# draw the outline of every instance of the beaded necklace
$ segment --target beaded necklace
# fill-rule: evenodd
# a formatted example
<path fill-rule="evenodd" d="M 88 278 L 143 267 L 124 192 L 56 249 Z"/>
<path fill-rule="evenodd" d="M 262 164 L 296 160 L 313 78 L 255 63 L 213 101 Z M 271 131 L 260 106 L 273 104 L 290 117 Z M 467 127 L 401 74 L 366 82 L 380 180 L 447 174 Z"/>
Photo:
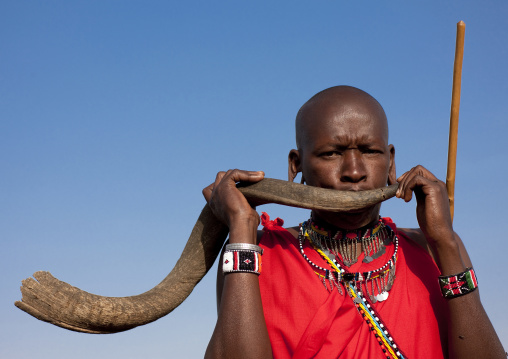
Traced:
<path fill-rule="evenodd" d="M 393 230 L 380 220 L 376 226 L 371 232 L 372 236 L 385 230 L 389 236 L 383 239 L 384 245 L 394 242 L 395 248 L 392 256 L 385 265 L 373 271 L 352 273 L 348 271 L 339 264 L 337 257 L 328 247 L 324 249 L 322 240 L 327 238 L 321 238 L 312 233 L 316 233 L 321 236 L 325 236 L 324 229 L 317 233 L 317 228 L 308 221 L 301 224 L 298 238 L 301 253 L 308 263 L 313 267 L 324 274 L 315 271 L 328 291 L 326 281 L 327 279 L 331 290 L 336 287 L 342 296 L 341 286 L 343 286 L 355 305 L 359 313 L 366 322 L 379 343 L 380 347 L 387 359 L 407 359 L 398 346 L 369 301 L 369 297 L 372 302 L 386 300 L 395 278 L 395 266 L 397 258 L 398 244 L 398 238 Z M 303 246 L 304 239 L 308 239 L 313 248 L 323 257 L 330 266 L 331 270 L 321 267 L 310 260 L 305 253 Z M 367 293 L 367 298 L 362 294 L 362 283 Z M 374 282 L 379 294 L 375 295 Z M 371 287 L 371 295 L 369 291 L 369 280 Z M 390 237 L 390 242 L 386 240 Z M 369 252 L 365 252 L 366 257 Z M 379 244 L 379 235 L 377 239 Z"/>
<path fill-rule="evenodd" d="M 389 234 L 385 233 L 386 227 L 380 218 L 376 225 L 372 228 L 367 228 L 362 236 L 362 230 L 350 231 L 337 231 L 333 236 L 331 232 L 319 227 L 313 219 L 310 223 L 312 230 L 308 234 L 312 237 L 313 241 L 322 247 L 326 247 L 330 252 L 336 256 L 340 256 L 344 265 L 348 267 L 356 263 L 361 252 L 365 253 L 363 263 L 369 263 L 385 253 L 385 245 L 390 244 L 390 239 Z M 360 245 L 362 251 L 357 251 Z"/>
<path fill-rule="evenodd" d="M 383 242 L 385 245 L 394 242 L 395 247 L 394 252 L 390 259 L 382 266 L 374 270 L 363 272 L 350 273 L 340 262 L 340 254 L 333 249 L 333 245 L 330 246 L 322 244 L 327 242 L 327 238 L 322 238 L 328 234 L 317 228 L 309 220 L 300 224 L 299 239 L 300 251 L 302 255 L 311 266 L 317 269 L 316 273 L 328 290 L 327 281 L 331 291 L 335 287 L 342 296 L 342 290 L 341 286 L 351 281 L 360 292 L 364 289 L 372 302 L 382 301 L 388 299 L 388 293 L 392 286 L 395 278 L 395 268 L 397 259 L 398 245 L 398 238 L 392 230 L 381 221 L 374 228 L 371 232 L 375 235 L 378 243 Z M 305 253 L 303 243 L 306 238 L 312 246 L 323 258 L 330 265 L 331 269 L 327 269 L 320 266 L 311 261 Z M 380 239 L 382 233 L 385 237 Z"/>

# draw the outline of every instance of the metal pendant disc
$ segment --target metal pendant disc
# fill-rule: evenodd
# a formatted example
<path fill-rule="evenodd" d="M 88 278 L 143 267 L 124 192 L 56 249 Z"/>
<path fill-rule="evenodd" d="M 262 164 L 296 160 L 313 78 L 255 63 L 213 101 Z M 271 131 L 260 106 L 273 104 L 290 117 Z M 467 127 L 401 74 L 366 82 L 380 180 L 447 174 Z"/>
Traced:
<path fill-rule="evenodd" d="M 372 255 L 372 258 L 375 259 L 379 258 L 382 255 L 386 252 L 384 245 L 379 251 Z"/>
<path fill-rule="evenodd" d="M 336 256 L 327 249 L 324 249 L 323 252 L 327 257 L 333 261 L 336 260 Z"/>
<path fill-rule="evenodd" d="M 376 300 L 380 302 L 381 302 L 387 299 L 389 295 L 389 293 L 385 291 L 375 296 Z"/>
<path fill-rule="evenodd" d="M 365 263 L 369 263 L 373 261 L 373 258 L 370 256 L 365 256 L 365 257 L 362 262 Z"/>

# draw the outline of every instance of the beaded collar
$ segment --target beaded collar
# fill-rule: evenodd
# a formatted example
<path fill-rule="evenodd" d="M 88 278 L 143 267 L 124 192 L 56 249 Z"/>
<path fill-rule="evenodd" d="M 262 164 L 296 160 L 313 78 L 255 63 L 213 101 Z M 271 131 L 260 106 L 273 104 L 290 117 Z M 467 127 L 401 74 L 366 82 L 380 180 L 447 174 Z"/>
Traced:
<path fill-rule="evenodd" d="M 299 237 L 300 253 L 313 268 L 326 288 L 331 290 L 335 287 L 342 296 L 342 287 L 347 283 L 353 284 L 361 292 L 365 289 L 366 295 L 374 302 L 386 300 L 395 278 L 395 270 L 398 248 L 398 238 L 393 230 L 380 220 L 372 229 L 368 229 L 362 237 L 358 235 L 354 238 L 346 234 L 341 236 L 352 242 L 356 241 L 362 243 L 362 248 L 365 255 L 363 262 L 368 263 L 385 253 L 385 246 L 393 242 L 395 247 L 393 255 L 384 265 L 374 270 L 363 272 L 351 272 L 347 269 L 350 259 L 354 257 L 355 250 L 341 250 L 340 248 L 345 246 L 338 238 L 336 233 L 332 239 L 323 229 L 317 228 L 313 222 L 307 221 L 300 224 Z M 303 245 L 305 238 L 329 265 L 330 269 L 323 268 L 311 261 L 305 253 Z M 355 242 L 354 248 L 358 247 Z"/>
<path fill-rule="evenodd" d="M 343 264 L 348 267 L 356 263 L 360 254 L 365 252 L 364 263 L 369 263 L 378 258 L 385 253 L 385 245 L 390 244 L 390 234 L 386 232 L 386 227 L 380 217 L 375 225 L 371 228 L 345 231 L 339 230 L 333 234 L 328 230 L 323 227 L 319 227 L 314 219 L 311 216 L 310 225 L 311 231 L 308 232 L 314 242 L 320 246 L 328 249 L 329 252 L 337 257 L 340 257 Z M 357 250 L 360 246 L 360 251 Z M 387 243 L 384 243 L 386 239 Z"/>

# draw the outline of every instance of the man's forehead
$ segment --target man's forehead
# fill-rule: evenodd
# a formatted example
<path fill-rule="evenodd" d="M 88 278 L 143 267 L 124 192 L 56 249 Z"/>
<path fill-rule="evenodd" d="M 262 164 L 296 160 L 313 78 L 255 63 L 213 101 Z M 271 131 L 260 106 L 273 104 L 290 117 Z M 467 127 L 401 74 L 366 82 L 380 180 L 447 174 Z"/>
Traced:
<path fill-rule="evenodd" d="M 367 113 L 370 112 L 374 116 L 382 115 L 380 117 L 385 117 L 383 109 L 377 100 L 367 93 L 359 89 L 348 86 L 337 86 L 325 90 L 315 95 L 303 105 L 298 114 L 304 115 L 310 112 L 311 113 L 319 114 L 321 112 L 325 113 L 336 112 L 347 112 L 362 111 Z"/>
<path fill-rule="evenodd" d="M 375 129 L 388 142 L 388 127 L 385 113 L 381 105 L 370 95 L 363 91 L 353 87 L 347 86 L 339 86 L 327 89 L 317 94 L 304 104 L 298 113 L 296 120 L 296 139 L 298 148 L 301 146 L 303 138 L 311 127 L 320 126 L 347 126 L 351 132 L 358 129 L 363 125 L 377 128 Z"/>

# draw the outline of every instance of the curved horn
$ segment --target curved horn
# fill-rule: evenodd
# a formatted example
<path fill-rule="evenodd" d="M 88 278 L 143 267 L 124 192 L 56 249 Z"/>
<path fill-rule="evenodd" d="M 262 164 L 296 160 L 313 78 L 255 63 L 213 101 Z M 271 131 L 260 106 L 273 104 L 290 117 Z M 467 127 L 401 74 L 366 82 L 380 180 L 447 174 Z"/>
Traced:
<path fill-rule="evenodd" d="M 228 228 L 216 219 L 209 207 L 205 205 L 194 227 L 180 258 L 173 269 L 163 281 L 147 292 L 129 297 L 108 297 L 92 294 L 79 289 L 57 279 L 48 272 L 35 272 L 33 277 L 22 281 L 22 300 L 15 303 L 18 308 L 39 319 L 70 330 L 88 333 L 103 334 L 119 332 L 152 322 L 166 315 L 182 303 L 211 267 L 220 252 L 223 243 L 228 233 Z M 360 192 L 346 192 L 319 188 L 266 178 L 256 184 L 239 184 L 240 190 L 251 203 L 257 205 L 268 203 L 273 203 L 309 209 L 322 209 L 339 212 L 353 210 L 371 206 L 394 196 L 398 185 Z"/>

